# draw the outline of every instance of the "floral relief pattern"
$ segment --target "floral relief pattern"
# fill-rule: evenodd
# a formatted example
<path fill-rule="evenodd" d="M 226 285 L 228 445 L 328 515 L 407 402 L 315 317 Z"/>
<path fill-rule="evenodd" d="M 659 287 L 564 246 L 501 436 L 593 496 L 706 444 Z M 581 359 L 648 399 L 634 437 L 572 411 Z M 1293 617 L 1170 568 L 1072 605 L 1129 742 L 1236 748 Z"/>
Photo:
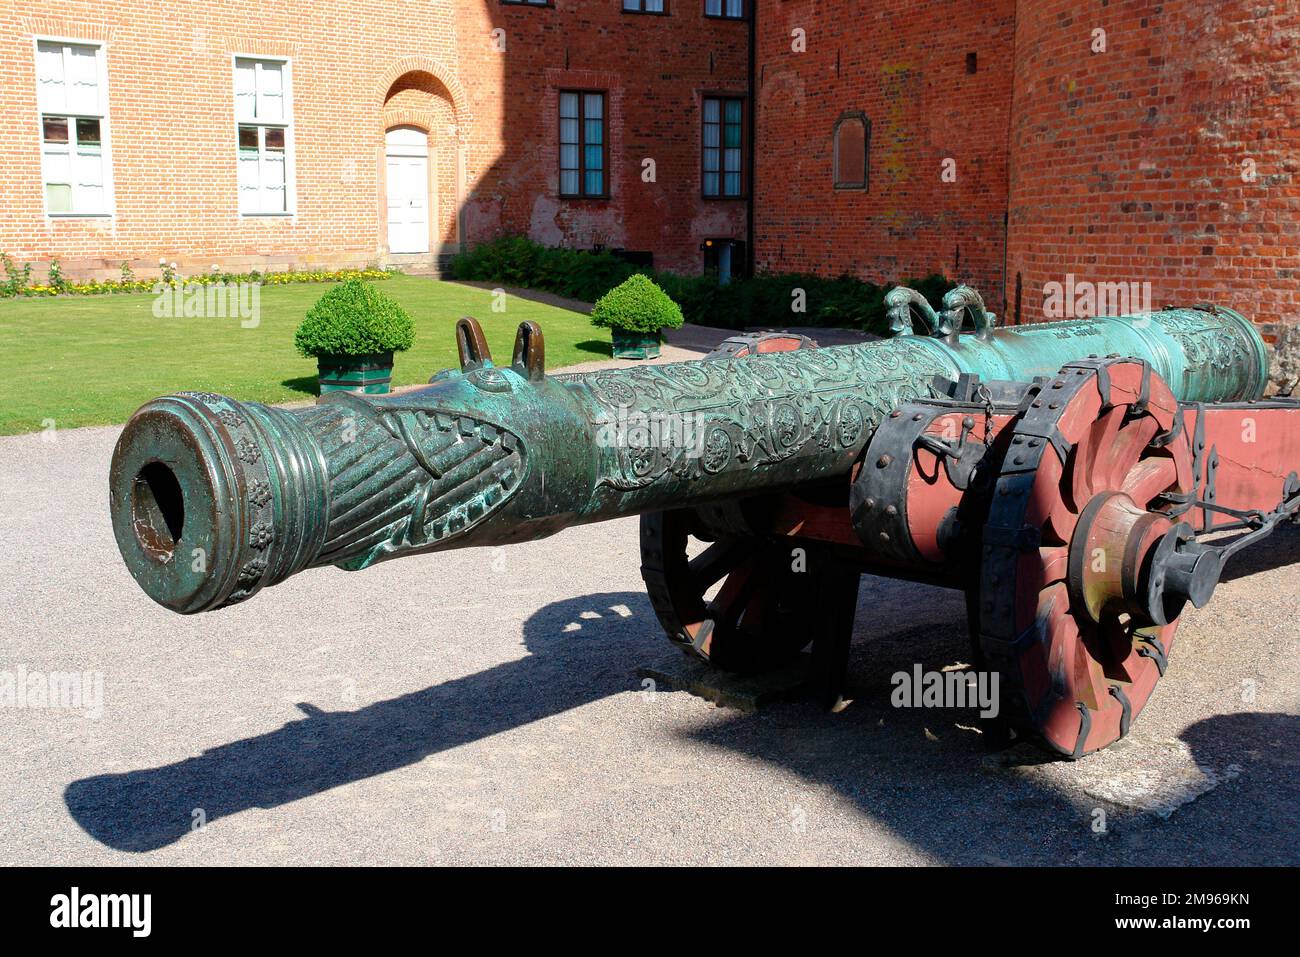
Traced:
<path fill-rule="evenodd" d="M 678 417 L 701 434 L 695 443 L 624 444 L 605 460 L 612 466 L 600 478 L 600 485 L 616 491 L 640 490 L 661 481 L 692 480 L 729 471 L 756 472 L 798 456 L 822 457 L 828 465 L 858 452 L 883 413 L 923 393 L 933 375 L 947 371 L 931 349 L 896 340 L 884 348 L 861 345 L 646 367 L 591 374 L 570 384 L 576 391 L 585 392 L 593 412 L 593 430 L 631 410 L 651 417 Z"/>

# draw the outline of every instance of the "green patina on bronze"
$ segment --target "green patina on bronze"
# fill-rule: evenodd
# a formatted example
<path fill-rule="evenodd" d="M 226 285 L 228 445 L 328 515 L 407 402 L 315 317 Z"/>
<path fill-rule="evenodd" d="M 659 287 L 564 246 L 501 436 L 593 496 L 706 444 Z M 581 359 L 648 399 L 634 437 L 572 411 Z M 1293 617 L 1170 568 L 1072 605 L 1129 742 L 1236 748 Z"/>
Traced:
<path fill-rule="evenodd" d="M 128 423 L 115 451 L 110 478 L 112 519 L 119 547 L 132 574 L 151 598 L 185 614 L 239 602 L 305 568 L 329 563 L 353 570 L 396 556 L 456 547 L 505 544 L 544 537 L 575 524 L 778 491 L 848 474 L 883 417 L 900 404 L 928 394 L 935 376 L 1027 381 L 1079 358 L 1117 353 L 1147 360 L 1185 402 L 1252 399 L 1262 395 L 1267 369 L 1265 347 L 1249 322 L 1230 310 L 1176 309 L 1141 317 L 1080 320 L 994 330 L 979 304 L 964 299 L 959 287 L 946 313 L 920 316 L 938 336 L 911 335 L 859 345 L 547 377 L 526 357 L 505 368 L 480 359 L 436 376 L 426 388 L 375 399 L 344 393 L 325 395 L 314 408 L 289 411 L 206 393 L 181 393 L 148 402 Z M 967 309 L 978 319 L 979 334 L 951 333 Z M 901 316 L 917 304 L 895 297 Z"/>

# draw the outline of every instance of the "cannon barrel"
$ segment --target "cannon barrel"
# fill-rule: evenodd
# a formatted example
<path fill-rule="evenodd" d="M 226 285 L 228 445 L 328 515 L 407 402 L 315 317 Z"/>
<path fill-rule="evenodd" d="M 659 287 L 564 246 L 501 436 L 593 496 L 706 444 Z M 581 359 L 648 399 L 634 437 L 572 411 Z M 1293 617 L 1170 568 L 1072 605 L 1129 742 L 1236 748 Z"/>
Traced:
<path fill-rule="evenodd" d="M 929 394 L 934 377 L 1027 381 L 1088 355 L 1118 354 L 1146 360 L 1184 402 L 1240 400 L 1262 396 L 1268 369 L 1266 347 L 1248 320 L 1228 310 L 1197 306 L 1136 317 L 1067 321 L 928 337 L 908 334 L 865 344 L 554 376 L 543 375 L 539 354 L 530 356 L 524 328 L 513 365 L 500 367 L 462 348 L 463 370 L 438 373 L 426 388 L 372 399 L 348 393 L 329 393 L 311 408 L 287 410 L 202 392 L 184 392 L 148 401 L 128 422 L 115 449 L 109 482 L 115 540 L 132 575 L 151 598 L 176 612 L 191 613 L 233 604 L 310 566 L 333 564 L 350 570 L 415 552 L 533 540 L 577 524 L 776 491 L 848 475 L 881 419 L 900 404 Z"/>

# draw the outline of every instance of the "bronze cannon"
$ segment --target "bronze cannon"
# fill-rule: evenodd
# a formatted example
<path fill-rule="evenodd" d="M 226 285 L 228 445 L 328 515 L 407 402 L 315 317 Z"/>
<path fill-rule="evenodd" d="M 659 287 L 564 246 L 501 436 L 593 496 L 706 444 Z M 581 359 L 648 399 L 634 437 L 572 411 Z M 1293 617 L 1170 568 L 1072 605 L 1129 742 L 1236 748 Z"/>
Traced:
<path fill-rule="evenodd" d="M 582 523 L 640 514 L 643 577 L 667 635 L 687 651 L 725 668 L 762 669 L 813 644 L 824 694 L 834 698 L 842 673 L 861 571 L 914 579 L 965 590 L 979 666 L 1000 671 L 1005 715 L 1074 757 L 1122 737 L 1164 670 L 1179 615 L 1187 602 L 1205 604 L 1229 553 L 1265 535 L 1300 507 L 1300 408 L 1290 400 L 1261 402 L 1269 368 L 1266 347 L 1250 322 L 1232 311 L 1203 305 L 1143 315 L 996 328 L 976 293 L 960 286 L 936 313 L 906 289 L 891 293 L 892 338 L 829 349 L 788 333 L 736 337 L 703 361 L 547 376 L 540 329 L 521 325 L 510 365 L 495 365 L 473 319 L 456 326 L 462 368 L 440 372 L 424 387 L 394 396 L 325 395 L 313 408 L 286 410 L 195 391 L 145 403 L 123 430 L 111 466 L 111 511 L 117 543 L 131 572 L 150 598 L 179 613 L 206 611 L 242 601 L 308 567 L 330 564 L 354 570 L 405 554 L 533 540 Z M 1244 530 L 1231 546 L 1208 544 L 1204 533 L 1230 527 Z M 1250 455 L 1238 455 L 1241 418 L 1254 422 Z"/>

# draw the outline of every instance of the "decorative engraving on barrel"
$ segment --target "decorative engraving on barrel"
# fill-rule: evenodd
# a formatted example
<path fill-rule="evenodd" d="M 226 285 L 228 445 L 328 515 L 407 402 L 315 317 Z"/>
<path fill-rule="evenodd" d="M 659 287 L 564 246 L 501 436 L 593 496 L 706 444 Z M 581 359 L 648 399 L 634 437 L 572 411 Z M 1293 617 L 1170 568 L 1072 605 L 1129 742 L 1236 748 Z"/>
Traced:
<path fill-rule="evenodd" d="M 856 454 L 881 417 L 900 403 L 919 398 L 917 384 L 945 371 L 938 358 L 926 348 L 895 341 L 887 349 L 833 348 L 619 370 L 617 375 L 597 373 L 569 386 L 589 395 L 593 430 L 598 430 L 634 409 L 644 420 L 676 422 L 685 441 L 654 442 L 655 429 L 642 430 L 605 457 L 606 470 L 597 485 L 623 493 L 674 480 L 690 481 L 728 471 L 761 470 L 801 455 L 841 458 Z"/>
<path fill-rule="evenodd" d="M 1216 321 L 1206 318 L 1203 314 L 1193 317 L 1167 311 L 1151 314 L 1151 318 L 1183 348 L 1189 367 L 1208 367 L 1224 372 L 1250 359 L 1247 340 L 1238 324 L 1220 316 Z"/>
<path fill-rule="evenodd" d="M 461 412 L 405 408 L 377 410 L 377 414 L 353 424 L 352 449 L 343 449 L 340 438 L 331 440 L 325 451 L 331 462 L 344 462 L 331 481 L 332 517 L 320 563 L 336 563 L 347 569 L 361 569 L 393 553 L 438 546 L 467 532 L 499 507 L 517 490 L 525 473 L 524 443 L 514 432 Z M 386 462 L 377 472 L 369 472 L 351 463 Z M 351 556 L 339 562 L 340 554 Z"/>
<path fill-rule="evenodd" d="M 177 395 L 195 399 L 213 406 L 226 403 L 225 397 L 219 394 L 209 392 L 195 391 L 180 391 Z"/>

